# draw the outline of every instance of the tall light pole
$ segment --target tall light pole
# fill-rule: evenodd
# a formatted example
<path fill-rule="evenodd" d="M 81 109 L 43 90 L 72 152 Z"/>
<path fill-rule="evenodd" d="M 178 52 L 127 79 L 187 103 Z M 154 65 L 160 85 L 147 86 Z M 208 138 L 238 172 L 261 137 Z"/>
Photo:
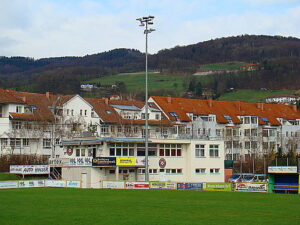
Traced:
<path fill-rule="evenodd" d="M 148 28 L 149 25 L 153 25 L 154 16 L 149 16 L 151 15 L 148 16 L 136 19 L 140 22 L 140 26 L 144 27 L 145 25 L 144 34 L 146 35 L 145 48 L 146 49 L 145 56 L 145 181 L 149 181 L 149 171 L 148 154 L 149 150 L 148 145 L 148 135 L 149 137 L 148 130 L 148 34 L 156 30 L 154 29 Z"/>

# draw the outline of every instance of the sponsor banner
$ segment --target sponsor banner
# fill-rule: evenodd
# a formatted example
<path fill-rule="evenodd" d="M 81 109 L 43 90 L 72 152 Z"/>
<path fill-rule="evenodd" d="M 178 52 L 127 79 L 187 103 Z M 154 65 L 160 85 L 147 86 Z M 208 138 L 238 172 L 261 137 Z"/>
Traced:
<path fill-rule="evenodd" d="M 135 157 L 117 157 L 116 160 L 116 165 L 119 166 L 135 166 L 136 161 Z"/>
<path fill-rule="evenodd" d="M 259 183 L 244 182 L 240 183 L 236 183 L 235 186 L 235 191 L 246 192 L 267 192 L 268 183 Z"/>
<path fill-rule="evenodd" d="M 80 188 L 81 186 L 81 182 L 79 181 L 66 181 L 66 187 L 73 188 Z"/>
<path fill-rule="evenodd" d="M 145 159 L 146 161 L 145 157 L 136 157 L 135 164 L 137 166 L 145 166 Z"/>
<path fill-rule="evenodd" d="M 50 166 L 48 165 L 11 165 L 10 168 L 10 173 L 15 174 L 29 175 L 34 174 L 49 174 L 50 172 Z"/>
<path fill-rule="evenodd" d="M 105 188 L 118 189 L 124 189 L 125 187 L 125 182 L 119 181 L 103 181 L 103 186 L 101 187 Z"/>
<path fill-rule="evenodd" d="M 69 158 L 69 165 L 70 167 L 75 166 L 92 166 L 92 159 L 94 158 L 90 157 L 72 157 L 74 158 Z"/>
<path fill-rule="evenodd" d="M 203 190 L 203 183 L 177 183 L 177 190 Z"/>
<path fill-rule="evenodd" d="M 66 181 L 60 180 L 45 180 L 45 187 L 66 187 Z"/>
<path fill-rule="evenodd" d="M 268 173 L 297 173 L 297 166 L 269 166 L 268 169 Z"/>
<path fill-rule="evenodd" d="M 150 188 L 149 183 L 150 182 L 126 182 L 126 189 L 148 189 Z"/>
<path fill-rule="evenodd" d="M 19 188 L 30 188 L 41 187 L 45 187 L 45 180 L 25 180 L 23 181 L 19 181 Z"/>
<path fill-rule="evenodd" d="M 60 167 L 64 165 L 64 161 L 62 159 L 58 158 L 49 158 L 48 163 L 51 167 Z"/>
<path fill-rule="evenodd" d="M 92 166 L 98 167 L 96 166 L 105 167 L 116 166 L 116 157 L 95 157 L 97 158 L 93 158 L 92 162 Z"/>
<path fill-rule="evenodd" d="M 0 189 L 5 189 L 14 188 L 18 188 L 18 181 L 0 181 Z"/>
<path fill-rule="evenodd" d="M 177 188 L 177 183 L 173 182 L 150 182 L 150 189 L 165 189 L 176 190 Z"/>
<path fill-rule="evenodd" d="M 207 191 L 232 191 L 232 184 L 230 183 L 205 183 L 205 187 L 204 190 Z"/>

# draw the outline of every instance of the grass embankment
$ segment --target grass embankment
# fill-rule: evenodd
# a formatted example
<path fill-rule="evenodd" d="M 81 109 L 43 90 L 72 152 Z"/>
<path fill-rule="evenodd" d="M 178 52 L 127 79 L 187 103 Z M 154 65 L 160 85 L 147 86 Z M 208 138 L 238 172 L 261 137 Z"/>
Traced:
<path fill-rule="evenodd" d="M 170 224 L 174 225 L 213 224 L 298 224 L 300 218 L 299 209 L 300 195 L 287 195 L 252 193 L 232 193 L 188 191 L 146 190 L 134 190 L 58 189 L 40 188 L 42 189 L 20 189 L 0 190 L 0 224 L 11 225 L 22 225 L 26 224 L 37 225 L 48 224 L 46 225 L 82 224 L 86 225 L 91 224 L 101 224 L 108 225 L 113 224 L 148 225 Z"/>
<path fill-rule="evenodd" d="M 0 173 L 0 181 L 16 180 L 18 180 L 21 178 L 19 176 L 15 174 L 5 173 Z"/>
<path fill-rule="evenodd" d="M 289 94 L 293 94 L 294 92 L 294 90 L 248 90 L 238 90 L 228 93 L 226 93 L 219 97 L 219 100 L 229 101 L 233 101 L 252 102 L 265 102 L 266 97 L 272 96 L 274 95 Z"/>
<path fill-rule="evenodd" d="M 127 90 L 131 92 L 132 91 L 136 90 L 141 89 L 143 90 L 145 85 L 145 73 L 141 72 L 139 73 L 126 73 L 106 76 L 99 78 L 86 81 L 83 83 L 96 83 L 100 82 L 101 85 L 112 85 L 116 83 L 117 81 L 119 82 L 123 82 L 126 84 Z M 173 90 L 177 92 L 181 92 L 184 91 L 183 84 L 185 77 L 183 76 L 177 75 L 179 76 L 173 75 L 162 75 L 164 74 L 150 72 L 148 75 L 148 86 L 149 90 L 158 89 L 166 89 Z"/>

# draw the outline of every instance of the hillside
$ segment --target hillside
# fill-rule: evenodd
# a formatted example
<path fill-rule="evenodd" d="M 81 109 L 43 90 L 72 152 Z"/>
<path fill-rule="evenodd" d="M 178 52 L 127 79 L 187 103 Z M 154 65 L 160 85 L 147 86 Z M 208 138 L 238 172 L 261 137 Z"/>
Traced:
<path fill-rule="evenodd" d="M 265 87 L 271 89 L 299 89 L 298 76 L 300 73 L 299 61 L 300 57 L 300 39 L 289 37 L 254 35 L 244 35 L 242 36 L 223 38 L 202 42 L 196 44 L 185 46 L 178 46 L 171 49 L 164 49 L 155 54 L 149 56 L 149 69 L 156 70 L 166 75 L 183 76 L 186 83 L 193 81 L 192 75 L 205 64 L 213 64 L 225 62 L 238 62 L 257 63 L 262 66 L 254 73 L 250 74 L 246 72 L 225 77 L 222 78 L 226 85 L 220 83 L 218 75 L 213 76 L 213 81 L 206 82 L 198 78 L 200 82 L 210 88 L 216 89 L 215 92 L 219 94 L 224 93 L 229 86 L 242 89 L 250 82 L 251 88 Z M 79 57 L 66 57 L 48 58 L 35 60 L 31 58 L 17 57 L 0 57 L 0 87 L 7 88 L 16 88 L 21 90 L 28 89 L 32 91 L 42 92 L 49 91 L 56 93 L 78 93 L 80 83 L 94 79 L 102 79 L 106 76 L 122 73 L 144 71 L 144 54 L 136 50 L 130 49 L 116 49 L 107 52 Z M 165 88 L 162 86 L 158 84 L 157 88 Z M 225 86 L 218 88 L 213 86 Z M 185 85 L 185 90 L 189 85 Z M 289 79 L 283 79 L 284 76 Z M 257 80 L 261 83 L 254 82 Z"/>

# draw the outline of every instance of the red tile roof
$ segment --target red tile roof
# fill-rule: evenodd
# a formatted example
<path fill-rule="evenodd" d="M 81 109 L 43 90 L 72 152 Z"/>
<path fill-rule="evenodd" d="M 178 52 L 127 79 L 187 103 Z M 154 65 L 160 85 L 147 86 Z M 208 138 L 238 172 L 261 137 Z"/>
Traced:
<path fill-rule="evenodd" d="M 294 119 L 300 119 L 300 110 L 295 110 L 294 106 L 290 106 L 274 104 L 254 103 L 246 103 L 235 101 L 224 101 L 206 100 L 192 99 L 176 98 L 166 97 L 152 96 L 152 98 L 157 104 L 165 113 L 171 121 L 175 121 L 177 119 L 170 115 L 170 112 L 175 112 L 178 116 L 178 120 L 183 121 L 191 121 L 187 114 L 188 113 L 192 113 L 196 115 L 205 115 L 212 114 L 216 115 L 217 121 L 219 123 L 228 123 L 227 119 L 224 118 L 224 115 L 229 115 L 232 119 L 233 123 L 237 124 L 241 122 L 238 116 L 245 115 L 249 116 L 254 115 L 261 117 L 266 117 L 269 121 L 271 125 L 281 125 L 277 119 L 277 118 Z M 259 124 L 265 124 L 260 118 L 259 120 Z"/>
<path fill-rule="evenodd" d="M 0 103 L 12 103 L 21 104 L 25 104 L 22 100 L 22 99 L 17 98 L 9 92 L 5 90 L 0 88 Z"/>

